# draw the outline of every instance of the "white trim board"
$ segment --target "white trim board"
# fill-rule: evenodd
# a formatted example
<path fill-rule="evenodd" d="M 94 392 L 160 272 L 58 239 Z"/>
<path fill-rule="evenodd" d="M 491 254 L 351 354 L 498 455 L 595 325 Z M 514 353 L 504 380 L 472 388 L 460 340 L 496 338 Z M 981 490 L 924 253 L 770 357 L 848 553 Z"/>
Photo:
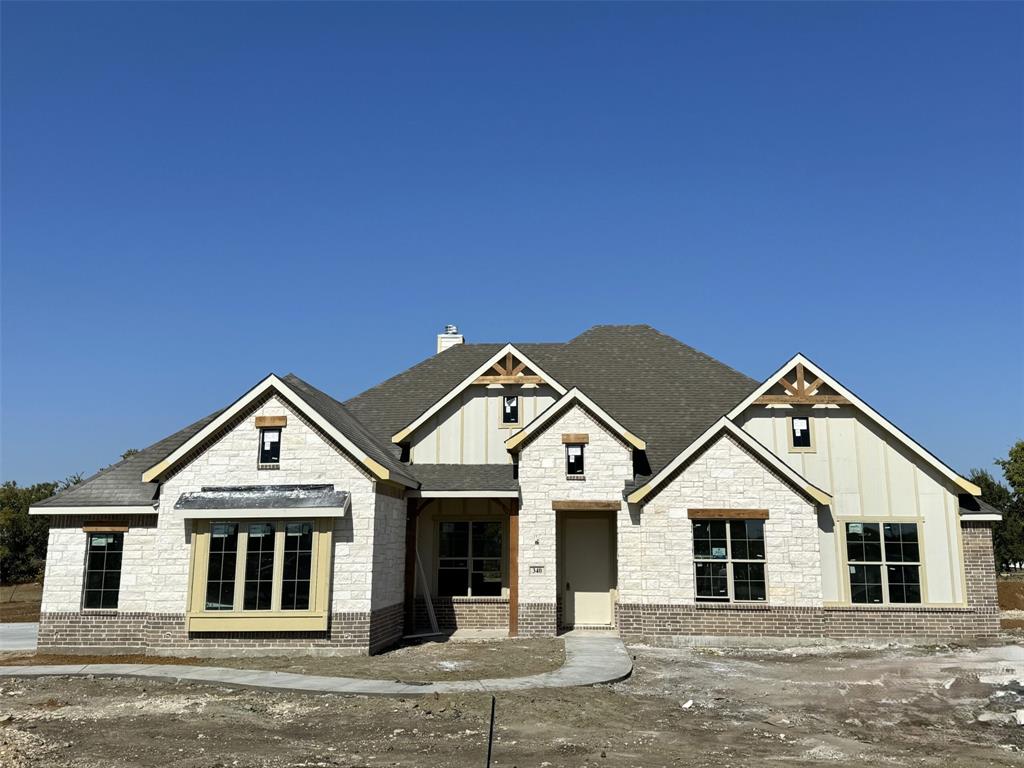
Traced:
<path fill-rule="evenodd" d="M 819 504 L 826 505 L 831 504 L 832 498 L 829 494 L 811 483 L 754 438 L 726 417 L 722 417 L 684 450 L 677 457 L 642 486 L 627 496 L 628 503 L 641 503 L 647 498 L 677 470 L 721 433 L 728 434 L 754 453 L 765 463 L 785 478 L 796 488 Z"/>
<path fill-rule="evenodd" d="M 579 389 L 573 387 L 528 424 L 505 441 L 506 448 L 510 451 L 515 450 L 527 439 L 573 402 L 578 402 L 616 432 L 620 438 L 638 450 L 647 450 L 645 441 L 633 434 L 618 422 Z"/>
<path fill-rule="evenodd" d="M 29 515 L 124 515 L 157 514 L 157 509 L 151 505 L 108 505 L 104 506 L 34 506 L 29 508 Z"/>
<path fill-rule="evenodd" d="M 407 426 L 392 437 L 392 443 L 401 443 L 420 427 L 431 417 L 468 387 L 479 377 L 487 373 L 493 365 L 501 360 L 510 352 L 514 355 L 537 375 L 541 377 L 560 395 L 565 393 L 566 389 L 550 376 L 512 344 L 507 344 L 471 374 Z"/>
<path fill-rule="evenodd" d="M 142 476 L 142 482 L 153 482 L 176 464 L 260 397 L 272 389 L 287 400 L 289 404 L 301 413 L 354 457 L 379 479 L 392 480 L 408 487 L 413 487 L 415 482 L 392 476 L 388 469 L 370 457 L 311 407 L 280 379 L 275 374 L 270 374 L 226 409 L 213 421 L 165 458 L 145 471 Z"/>
<path fill-rule="evenodd" d="M 799 363 L 830 387 L 846 399 L 880 427 L 960 488 L 974 496 L 981 496 L 981 488 L 968 481 L 945 464 L 837 381 L 817 365 L 803 355 L 798 353 L 767 379 L 745 399 L 727 414 L 728 419 L 734 419 L 754 404 L 756 399 L 767 392 L 783 376 Z"/>

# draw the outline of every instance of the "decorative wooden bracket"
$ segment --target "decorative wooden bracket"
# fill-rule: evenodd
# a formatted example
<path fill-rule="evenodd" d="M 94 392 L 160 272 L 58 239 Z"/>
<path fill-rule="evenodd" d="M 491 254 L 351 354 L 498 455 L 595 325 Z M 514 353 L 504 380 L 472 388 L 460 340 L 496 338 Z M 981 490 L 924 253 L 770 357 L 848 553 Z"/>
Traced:
<path fill-rule="evenodd" d="M 790 383 L 785 376 L 779 378 L 778 383 L 786 390 L 786 394 L 762 395 L 755 400 L 754 404 L 764 405 L 775 404 L 836 405 L 851 403 L 848 399 L 839 395 L 817 394 L 823 385 L 823 380 L 819 377 L 808 384 L 805 377 L 805 369 L 803 363 L 797 363 L 795 370 L 795 381 Z"/>
<path fill-rule="evenodd" d="M 544 378 L 530 373 L 523 373 L 526 368 L 526 364 L 517 360 L 510 351 L 502 361 L 493 364 L 492 369 L 493 373 L 482 375 L 476 378 L 472 383 L 481 385 L 496 384 L 506 385 L 537 384 L 544 383 Z"/>

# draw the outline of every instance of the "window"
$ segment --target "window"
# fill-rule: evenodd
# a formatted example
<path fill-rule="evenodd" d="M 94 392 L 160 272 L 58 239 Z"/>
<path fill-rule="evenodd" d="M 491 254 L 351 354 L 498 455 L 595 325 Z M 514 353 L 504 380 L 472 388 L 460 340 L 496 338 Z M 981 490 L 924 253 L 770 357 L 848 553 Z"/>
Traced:
<path fill-rule="evenodd" d="M 455 596 L 502 596 L 502 569 L 503 549 L 501 521 L 440 521 L 438 531 L 438 563 L 437 594 L 442 597 Z"/>
<path fill-rule="evenodd" d="M 567 476 L 584 476 L 584 444 L 566 444 L 566 472 Z"/>
<path fill-rule="evenodd" d="M 706 602 L 751 601 L 766 602 L 764 521 L 758 520 L 693 520 L 693 535 L 697 601 Z"/>
<path fill-rule="evenodd" d="M 813 450 L 812 424 L 810 416 L 794 416 L 790 418 L 790 450 L 801 450 L 809 451 Z"/>
<path fill-rule="evenodd" d="M 513 395 L 506 395 L 502 397 L 503 405 L 501 417 L 501 423 L 504 425 L 520 425 L 520 400 L 519 396 Z"/>
<path fill-rule="evenodd" d="M 84 595 L 83 604 L 85 609 L 117 609 L 118 603 L 124 534 L 119 532 L 108 533 L 88 533 Z"/>
<path fill-rule="evenodd" d="M 259 464 L 261 467 L 268 466 L 278 466 L 280 462 L 281 428 L 264 428 L 260 430 Z"/>
<path fill-rule="evenodd" d="M 207 574 L 206 598 L 205 605 L 206 610 L 232 610 L 234 605 L 234 592 L 236 565 L 238 549 L 238 525 L 231 523 L 215 523 L 211 525 Z"/>
<path fill-rule="evenodd" d="M 845 526 L 848 570 L 849 574 L 851 602 L 859 604 L 900 604 L 921 602 L 920 571 L 920 554 L 917 523 L 890 523 L 847 522 Z"/>
<path fill-rule="evenodd" d="M 302 520 L 198 522 L 196 532 L 199 562 L 206 562 L 206 570 L 193 575 L 192 611 L 252 615 L 262 612 L 278 616 L 290 611 L 307 612 L 313 609 L 318 593 L 323 597 L 322 604 L 326 605 L 328 556 L 319 571 L 317 554 L 319 537 L 330 537 L 329 518 L 319 521 Z"/>

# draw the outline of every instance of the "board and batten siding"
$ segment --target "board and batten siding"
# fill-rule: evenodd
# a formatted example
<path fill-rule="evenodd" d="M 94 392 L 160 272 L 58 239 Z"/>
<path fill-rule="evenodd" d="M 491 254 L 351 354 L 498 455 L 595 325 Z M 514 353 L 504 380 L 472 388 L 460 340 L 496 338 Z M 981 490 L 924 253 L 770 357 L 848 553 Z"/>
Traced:
<path fill-rule="evenodd" d="M 849 585 L 844 569 L 844 522 L 854 520 L 918 522 L 922 545 L 922 581 L 923 603 L 939 605 L 962 605 L 965 599 L 961 534 L 956 492 L 945 479 L 857 410 L 847 406 L 820 408 L 773 408 L 753 405 L 736 420 L 739 425 L 812 483 L 832 494 L 834 527 L 819 526 L 821 548 L 823 597 L 826 602 L 849 603 Z M 789 447 L 790 416 L 810 416 L 814 449 L 793 451 Z"/>
<path fill-rule="evenodd" d="M 524 426 L 556 401 L 558 394 L 551 387 L 542 384 L 521 386 L 477 385 L 468 387 L 423 424 L 410 438 L 410 461 L 414 464 L 504 464 L 513 461 L 503 442 L 518 429 L 500 424 L 504 395 L 520 395 L 520 425 Z"/>

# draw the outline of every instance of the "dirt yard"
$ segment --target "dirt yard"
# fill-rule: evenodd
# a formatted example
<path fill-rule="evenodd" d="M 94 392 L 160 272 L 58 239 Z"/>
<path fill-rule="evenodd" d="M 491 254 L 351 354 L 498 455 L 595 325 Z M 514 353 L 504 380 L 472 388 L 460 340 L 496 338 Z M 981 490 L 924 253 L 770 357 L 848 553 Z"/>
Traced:
<path fill-rule="evenodd" d="M 29 584 L 11 585 L 0 586 L 0 623 L 27 622 L 38 622 L 42 592 L 42 585 L 38 583 Z"/>
<path fill-rule="evenodd" d="M 230 658 L 186 658 L 136 655 L 124 656 L 96 656 L 13 653 L 0 654 L 0 666 L 40 664 L 126 663 L 187 664 L 244 669 L 255 669 L 316 675 L 367 678 L 413 682 L 497 678 L 536 674 L 555 670 L 564 663 L 564 644 L 556 638 L 479 641 L 469 640 L 424 643 L 397 648 L 373 657 L 362 655 L 310 656 L 261 656 L 246 654 Z"/>
<path fill-rule="evenodd" d="M 494 766 L 755 766 L 791 764 L 806 766 L 1019 766 L 1024 764 L 1024 726 L 1015 725 L 1013 713 L 1024 708 L 1024 647 L 1010 638 L 1008 644 L 979 648 L 842 650 L 815 648 L 761 651 L 632 648 L 636 667 L 632 678 L 616 685 L 582 689 L 531 691 L 498 695 Z M 159 765 L 168 768 L 221 768 L 415 766 L 480 767 L 484 761 L 490 700 L 486 695 L 446 695 L 395 699 L 273 693 L 134 679 L 53 678 L 0 681 L 0 765 L 16 768 L 100 768 Z"/>

